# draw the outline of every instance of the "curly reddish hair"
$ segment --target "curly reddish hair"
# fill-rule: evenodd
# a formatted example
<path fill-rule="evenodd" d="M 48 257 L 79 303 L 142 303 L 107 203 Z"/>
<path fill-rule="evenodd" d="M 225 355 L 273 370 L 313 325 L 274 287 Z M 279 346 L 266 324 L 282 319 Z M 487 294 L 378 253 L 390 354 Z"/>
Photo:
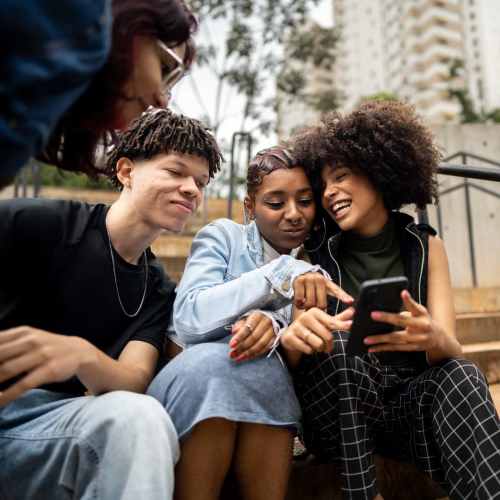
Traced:
<path fill-rule="evenodd" d="M 435 144 L 431 131 L 425 127 L 412 106 L 398 101 L 367 101 L 349 114 L 332 113 L 325 116 L 319 125 L 305 129 L 297 134 L 292 141 L 294 153 L 298 163 L 305 166 L 314 182 L 316 191 L 321 190 L 321 169 L 328 165 L 339 165 L 346 166 L 367 177 L 377 191 L 381 193 L 387 210 L 400 209 L 403 205 L 414 204 L 420 209 L 437 200 L 437 185 L 436 174 L 441 155 Z"/>

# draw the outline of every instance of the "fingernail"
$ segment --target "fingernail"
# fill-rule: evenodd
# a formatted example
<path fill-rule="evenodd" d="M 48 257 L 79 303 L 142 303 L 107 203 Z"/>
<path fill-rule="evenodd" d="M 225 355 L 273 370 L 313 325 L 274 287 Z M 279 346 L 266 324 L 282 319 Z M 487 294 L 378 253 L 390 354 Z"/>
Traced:
<path fill-rule="evenodd" d="M 244 354 L 242 354 L 238 356 L 235 360 L 236 362 L 240 362 L 245 360 L 248 359 L 248 355 Z"/>
<path fill-rule="evenodd" d="M 364 341 L 364 343 L 368 345 L 371 344 L 372 344 L 372 340 L 368 338 L 365 338 Z"/>
<path fill-rule="evenodd" d="M 229 343 L 230 347 L 234 348 L 238 343 L 238 340 L 233 338 Z"/>
<path fill-rule="evenodd" d="M 371 316 L 374 319 L 380 319 L 381 317 L 381 313 L 377 311 L 372 311 Z"/>
<path fill-rule="evenodd" d="M 236 351 L 231 351 L 230 353 L 230 357 L 233 359 L 237 357 L 238 356 L 238 352 Z"/>

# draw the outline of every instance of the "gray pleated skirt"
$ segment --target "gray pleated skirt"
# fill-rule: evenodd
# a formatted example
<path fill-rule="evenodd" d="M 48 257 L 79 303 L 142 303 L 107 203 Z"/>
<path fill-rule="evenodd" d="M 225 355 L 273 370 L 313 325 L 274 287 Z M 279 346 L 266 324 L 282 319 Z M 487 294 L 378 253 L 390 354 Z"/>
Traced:
<path fill-rule="evenodd" d="M 268 358 L 264 356 L 251 361 L 235 362 L 229 358 L 228 338 L 219 341 L 194 345 L 185 350 L 168 363 L 152 382 L 147 392 L 163 404 L 171 418 L 181 439 L 187 435 L 197 423 L 210 418 L 223 418 L 231 421 L 271 425 L 289 428 L 293 430 L 297 429 L 301 414 L 300 407 L 294 391 L 292 380 L 286 368 L 276 354 Z"/>

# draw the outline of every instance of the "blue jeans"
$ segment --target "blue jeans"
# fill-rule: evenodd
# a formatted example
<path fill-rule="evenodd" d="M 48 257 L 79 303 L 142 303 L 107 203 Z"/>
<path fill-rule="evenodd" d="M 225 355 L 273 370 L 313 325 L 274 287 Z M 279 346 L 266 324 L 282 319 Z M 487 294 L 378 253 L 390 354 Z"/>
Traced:
<path fill-rule="evenodd" d="M 167 500 L 173 498 L 174 466 L 179 456 L 179 448 L 175 429 L 163 407 L 151 397 L 122 391 L 112 392 L 101 396 L 71 397 L 36 388 L 0 410 L 0 500 L 64 500 L 68 499 L 125 500 Z"/>
<path fill-rule="evenodd" d="M 96 72 L 100 69 L 107 59 L 111 38 L 111 21 L 110 0 L 0 0 L 0 153 L 2 160 L 0 167 L 0 178 L 10 178 L 32 157 L 42 150 L 59 119 L 85 90 Z"/>

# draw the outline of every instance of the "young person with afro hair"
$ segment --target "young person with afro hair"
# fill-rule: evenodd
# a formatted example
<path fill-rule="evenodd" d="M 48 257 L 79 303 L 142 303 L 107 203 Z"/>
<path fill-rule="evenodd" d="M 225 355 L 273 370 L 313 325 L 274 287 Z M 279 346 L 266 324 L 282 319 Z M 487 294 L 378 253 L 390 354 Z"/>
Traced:
<path fill-rule="evenodd" d="M 58 200 L 19 199 L 0 202 L 0 429 L 0 497 L 14 500 L 30 498 L 133 499 L 172 499 L 175 463 L 180 455 L 175 428 L 161 404 L 143 394 L 155 373 L 175 295 L 175 284 L 169 280 L 149 246 L 162 231 L 179 232 L 201 201 L 203 189 L 219 168 L 221 156 L 212 134 L 199 122 L 161 109 L 141 115 L 123 135 L 109 158 L 108 173 L 120 187 L 120 197 L 110 206 Z"/>
<path fill-rule="evenodd" d="M 340 464 L 344 497 L 351 499 L 383 499 L 377 487 L 373 456 L 374 452 L 412 462 L 444 487 L 451 499 L 500 499 L 500 430 L 498 417 L 483 374 L 472 362 L 461 359 L 462 349 L 456 338 L 453 298 L 445 246 L 430 226 L 415 223 L 412 217 L 399 211 L 402 206 L 413 204 L 422 209 L 437 196 L 436 169 L 440 156 L 430 131 L 423 126 L 411 107 L 398 102 L 367 102 L 348 115 L 331 114 L 318 126 L 307 129 L 296 137 L 293 146 L 297 161 L 309 168 L 321 210 L 317 229 L 310 242 L 310 260 L 329 272 L 335 282 L 354 297 L 358 296 L 361 283 L 369 280 L 406 275 L 410 285 L 401 295 L 406 311 L 400 314 L 377 311 L 371 313 L 372 319 L 394 328 L 393 332 L 364 338 L 368 353 L 354 356 L 345 354 L 349 332 L 328 330 L 328 318 L 347 308 L 336 299 L 329 301 L 328 314 L 314 307 L 297 317 L 280 339 L 294 373 L 296 390 L 303 412 L 304 439 L 307 448 L 321 460 Z"/>

